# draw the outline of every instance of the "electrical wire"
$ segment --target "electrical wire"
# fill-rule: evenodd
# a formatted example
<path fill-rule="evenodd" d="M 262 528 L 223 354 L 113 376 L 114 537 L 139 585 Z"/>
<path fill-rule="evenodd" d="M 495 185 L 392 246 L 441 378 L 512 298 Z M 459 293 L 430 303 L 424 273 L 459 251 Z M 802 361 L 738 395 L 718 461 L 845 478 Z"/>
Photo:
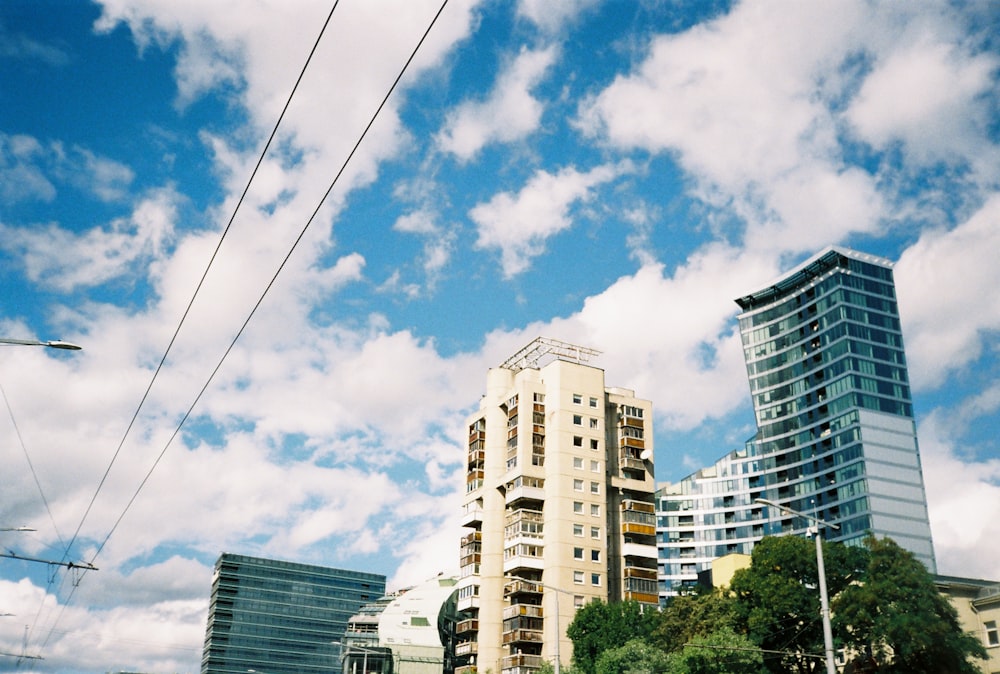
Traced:
<path fill-rule="evenodd" d="M 128 502 L 125 506 L 121 514 L 116 521 L 94 553 L 89 564 L 93 564 L 102 551 L 113 534 L 121 523 L 160 462 L 173 441 L 180 432 L 189 417 L 205 392 L 226 360 L 239 339 L 262 304 L 265 298 L 302 240 L 319 213 L 363 141 L 366 137 L 381 112 L 394 92 L 411 64 L 448 3 L 448 0 L 443 0 L 442 3 L 403 66 L 362 132 L 332 180 L 313 211 L 304 225 L 285 256 L 238 331 L 212 371 L 171 435 L 166 442 L 163 448 L 151 467 Z M 63 611 L 70 602 L 75 591 L 75 586 L 63 606 Z M 44 648 L 52 634 L 51 628 L 49 634 L 43 642 L 41 646 Z M 303 72 L 299 78 L 300 82 L 305 70 L 303 67 Z M 149 392 L 147 388 L 146 394 L 143 399 L 144 401 Z M 335 2 L 334 9 L 336 8 L 337 2 Z M 314 45 L 313 52 L 315 51 L 316 45 Z M 188 312 L 185 311 L 185 318 Z M 310 58 L 313 56 L 311 51 Z M 177 331 L 174 336 L 176 339 Z M 325 30 L 326 24 L 323 25 Z M 259 168 L 260 162 L 257 163 Z M 129 428 L 131 428 L 131 422 Z"/>
<path fill-rule="evenodd" d="M 330 9 L 276 121 L 240 196 L 187 305 L 149 382 L 97 487 L 71 539 L 64 547 L 61 560 L 66 561 L 92 509 L 136 422 L 192 308 L 245 199 L 274 140 L 308 67 L 314 56 L 336 9 L 340 0 L 335 0 Z M 75 585 L 53 625 L 57 624 L 76 589 Z M 39 615 L 37 615 L 32 627 L 33 632 Z M 51 633 L 51 629 L 43 644 L 47 643 Z M 148 475 L 141 483 L 140 488 L 148 480 Z M 106 537 L 101 547 L 108 541 Z M 159 457 L 154 465 L 159 462 Z"/>

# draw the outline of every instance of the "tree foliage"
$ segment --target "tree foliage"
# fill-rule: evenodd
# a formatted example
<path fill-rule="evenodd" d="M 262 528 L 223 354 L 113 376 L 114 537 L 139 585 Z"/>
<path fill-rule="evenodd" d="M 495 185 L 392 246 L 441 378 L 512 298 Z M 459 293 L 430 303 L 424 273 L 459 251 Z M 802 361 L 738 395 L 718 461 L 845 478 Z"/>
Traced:
<path fill-rule="evenodd" d="M 670 656 L 666 653 L 641 639 L 632 639 L 620 647 L 609 649 L 600 654 L 595 663 L 595 674 L 673 674 L 674 670 L 671 666 Z"/>
<path fill-rule="evenodd" d="M 913 554 L 901 548 L 893 540 L 869 538 L 866 542 L 868 561 L 860 582 L 852 584 L 843 590 L 833 603 L 835 625 L 846 646 L 875 667 L 874 671 L 882 673 L 935 674 L 946 672 L 953 674 L 971 674 L 980 670 L 969 658 L 986 658 L 985 649 L 977 638 L 963 632 L 955 608 L 938 591 L 929 572 Z"/>
<path fill-rule="evenodd" d="M 726 627 L 706 636 L 696 636 L 684 650 L 680 653 L 671 674 L 760 674 L 766 671 L 762 655 L 756 645 L 747 637 L 736 633 L 730 628 Z"/>
<path fill-rule="evenodd" d="M 650 642 L 667 652 L 679 651 L 688 643 L 697 637 L 704 637 L 724 629 L 731 629 L 735 622 L 736 612 L 735 600 L 731 595 L 717 589 L 709 592 L 679 595 L 670 599 L 661 613 L 656 627 L 650 637 Z"/>
<path fill-rule="evenodd" d="M 573 643 L 573 664 L 584 674 L 595 674 L 597 658 L 605 651 L 623 646 L 632 639 L 646 639 L 655 625 L 656 610 L 644 609 L 637 601 L 628 601 L 611 603 L 595 600 L 579 609 L 567 630 L 567 635 Z"/>
<path fill-rule="evenodd" d="M 738 631 L 745 630 L 752 641 L 768 652 L 764 657 L 768 670 L 777 673 L 792 671 L 803 674 L 823 671 L 823 659 L 816 657 L 824 652 L 815 541 L 795 536 L 765 537 L 754 547 L 750 567 L 737 571 L 730 587 L 736 599 L 736 626 Z M 823 543 L 824 558 L 829 595 L 833 596 L 842 591 L 866 564 L 866 551 L 862 548 Z"/>

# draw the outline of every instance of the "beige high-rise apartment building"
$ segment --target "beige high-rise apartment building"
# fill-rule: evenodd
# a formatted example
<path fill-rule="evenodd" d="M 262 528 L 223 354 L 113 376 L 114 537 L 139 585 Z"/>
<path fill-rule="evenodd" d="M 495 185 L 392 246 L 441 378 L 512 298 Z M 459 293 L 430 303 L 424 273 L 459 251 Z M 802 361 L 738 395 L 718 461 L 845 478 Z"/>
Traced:
<path fill-rule="evenodd" d="M 468 417 L 468 450 L 460 565 L 462 573 L 458 583 L 457 674 L 531 674 L 545 662 L 569 664 L 573 645 L 564 635 L 578 608 L 595 599 L 611 602 L 632 599 L 654 606 L 658 603 L 654 501 L 652 403 L 635 397 L 634 391 L 605 386 L 603 370 L 587 364 L 597 351 L 540 337 L 487 373 L 487 389 L 477 412 Z"/>

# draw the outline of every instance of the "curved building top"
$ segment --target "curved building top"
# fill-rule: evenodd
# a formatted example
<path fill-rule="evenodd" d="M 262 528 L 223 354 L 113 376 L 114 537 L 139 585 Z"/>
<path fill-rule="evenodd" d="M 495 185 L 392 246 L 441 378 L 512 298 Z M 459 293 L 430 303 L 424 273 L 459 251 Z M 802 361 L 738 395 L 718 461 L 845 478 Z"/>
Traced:
<path fill-rule="evenodd" d="M 735 302 L 746 312 L 768 306 L 789 296 L 825 277 L 831 270 L 848 268 L 848 260 L 852 259 L 890 268 L 894 265 L 890 260 L 838 246 L 831 246 L 810 258 L 760 290 L 736 299 Z"/>

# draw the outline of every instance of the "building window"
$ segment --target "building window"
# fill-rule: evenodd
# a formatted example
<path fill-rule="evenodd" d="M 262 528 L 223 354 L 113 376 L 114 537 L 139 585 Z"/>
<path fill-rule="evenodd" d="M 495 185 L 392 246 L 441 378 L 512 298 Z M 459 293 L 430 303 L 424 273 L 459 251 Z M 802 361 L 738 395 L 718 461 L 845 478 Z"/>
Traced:
<path fill-rule="evenodd" d="M 590 509 L 590 514 L 593 516 L 599 517 L 600 515 L 600 505 L 598 504 L 591 504 Z"/>
<path fill-rule="evenodd" d="M 584 549 L 580 547 L 574 547 L 573 551 L 573 555 L 574 559 L 579 560 L 583 560 L 584 556 Z"/>
<path fill-rule="evenodd" d="M 573 479 L 573 487 L 574 491 L 581 492 L 583 491 L 583 479 Z"/>
<path fill-rule="evenodd" d="M 592 549 L 591 552 L 591 561 L 594 562 L 600 562 L 600 550 L 598 549 Z"/>
<path fill-rule="evenodd" d="M 573 604 L 575 609 L 583 608 L 584 604 L 584 597 L 581 595 L 574 595 L 573 600 Z"/>
<path fill-rule="evenodd" d="M 573 465 L 574 469 L 583 469 L 583 459 L 580 457 L 573 457 Z"/>
<path fill-rule="evenodd" d="M 598 406 L 598 399 L 594 397 L 590 397 L 589 400 L 589 404 L 591 408 L 597 408 Z"/>
<path fill-rule="evenodd" d="M 986 644 L 991 647 L 1000 646 L 1000 632 L 998 632 L 997 621 L 985 621 L 984 626 L 986 634 Z"/>
<path fill-rule="evenodd" d="M 591 527 L 590 531 L 591 533 L 591 538 L 597 540 L 601 539 L 601 527 Z"/>
<path fill-rule="evenodd" d="M 598 419 L 596 418 L 590 418 L 589 420 L 591 429 L 597 429 L 599 426 Z"/>
<path fill-rule="evenodd" d="M 601 575 L 598 573 L 591 573 L 591 584 L 594 586 L 601 586 Z"/>
<path fill-rule="evenodd" d="M 582 395 L 577 393 L 573 393 L 575 394 L 572 394 L 572 400 L 573 404 L 582 404 Z"/>
<path fill-rule="evenodd" d="M 590 468 L 591 472 L 599 473 L 600 471 L 600 462 L 595 460 L 591 460 L 590 463 Z"/>
<path fill-rule="evenodd" d="M 583 419 L 582 415 L 573 415 L 572 420 L 573 418 L 573 424 L 578 426 L 582 426 L 582 419 Z"/>
<path fill-rule="evenodd" d="M 593 480 L 590 484 L 590 492 L 593 494 L 600 494 L 600 483 Z"/>
<path fill-rule="evenodd" d="M 573 446 L 576 447 L 582 447 L 583 445 L 583 440 L 582 436 L 574 436 L 573 439 Z"/>
<path fill-rule="evenodd" d="M 573 501 L 573 512 L 581 515 L 584 511 L 584 503 L 577 501 Z"/>
<path fill-rule="evenodd" d="M 599 446 L 598 443 L 600 442 L 596 439 L 591 439 L 590 444 L 592 450 L 598 450 Z"/>
<path fill-rule="evenodd" d="M 573 571 L 573 579 L 575 584 L 584 584 L 584 571 Z"/>
<path fill-rule="evenodd" d="M 584 528 L 582 524 L 573 524 L 573 535 L 581 538 L 584 534 Z"/>

